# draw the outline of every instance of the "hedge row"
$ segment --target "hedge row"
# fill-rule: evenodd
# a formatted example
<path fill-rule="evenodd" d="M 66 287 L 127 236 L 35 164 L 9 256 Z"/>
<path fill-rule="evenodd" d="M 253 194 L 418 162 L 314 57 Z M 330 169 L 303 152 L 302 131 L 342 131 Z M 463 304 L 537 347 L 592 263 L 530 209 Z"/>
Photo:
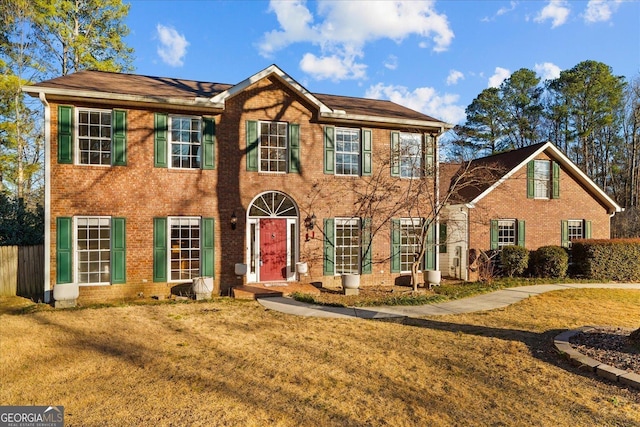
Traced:
<path fill-rule="evenodd" d="M 574 274 L 597 280 L 636 281 L 640 281 L 640 237 L 631 239 L 622 239 L 600 240 L 595 239 L 574 241 L 571 249 Z"/>

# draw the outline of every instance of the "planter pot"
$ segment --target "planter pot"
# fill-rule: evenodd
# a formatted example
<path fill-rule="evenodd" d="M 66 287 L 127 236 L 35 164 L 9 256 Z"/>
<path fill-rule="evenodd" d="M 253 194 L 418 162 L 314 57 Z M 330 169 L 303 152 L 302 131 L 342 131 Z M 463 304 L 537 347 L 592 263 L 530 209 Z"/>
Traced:
<path fill-rule="evenodd" d="M 429 287 L 434 286 L 439 286 L 441 282 L 441 272 L 438 270 L 428 270 L 424 272 L 424 278 L 425 282 Z"/>
<path fill-rule="evenodd" d="M 297 263 L 296 264 L 296 270 L 298 274 L 303 274 L 303 275 L 308 273 L 308 264 L 305 262 L 299 262 Z"/>
<path fill-rule="evenodd" d="M 341 276 L 342 280 L 342 285 L 344 289 L 358 289 L 360 285 L 360 275 L 356 274 L 344 274 Z"/>
<path fill-rule="evenodd" d="M 213 287 L 213 277 L 199 277 L 193 279 L 192 288 L 197 300 L 206 299 L 210 299 L 212 295 Z"/>

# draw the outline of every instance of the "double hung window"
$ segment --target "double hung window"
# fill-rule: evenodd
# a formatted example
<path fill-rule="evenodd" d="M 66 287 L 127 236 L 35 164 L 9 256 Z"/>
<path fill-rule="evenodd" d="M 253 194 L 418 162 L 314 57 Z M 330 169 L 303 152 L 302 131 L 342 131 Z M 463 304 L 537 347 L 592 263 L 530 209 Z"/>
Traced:
<path fill-rule="evenodd" d="M 200 276 L 200 217 L 169 217 L 170 236 L 169 240 L 170 262 L 170 281 L 179 281 L 190 280 L 196 277 Z"/>
<path fill-rule="evenodd" d="M 170 116 L 169 132 L 171 155 L 171 167 L 175 168 L 194 169 L 200 168 L 201 162 L 202 123 L 199 117 L 181 116 Z"/>
<path fill-rule="evenodd" d="M 259 122 L 259 163 L 261 172 L 274 172 L 283 173 L 287 172 L 288 145 L 287 142 L 287 123 L 281 122 Z"/>
<path fill-rule="evenodd" d="M 400 165 L 400 176 L 406 178 L 415 178 L 423 176 L 423 153 L 422 138 L 421 134 L 409 133 L 400 133 L 399 151 Z"/>
<path fill-rule="evenodd" d="M 107 110 L 83 109 L 77 108 L 77 130 L 78 156 L 77 161 L 79 164 L 92 165 L 111 165 L 112 161 L 112 112 Z"/>
<path fill-rule="evenodd" d="M 360 129 L 336 128 L 335 143 L 335 169 L 337 175 L 360 175 L 360 165 L 361 161 L 360 156 Z"/>
<path fill-rule="evenodd" d="M 498 238 L 497 243 L 499 250 L 505 246 L 516 245 L 517 242 L 516 237 L 516 220 L 498 220 L 497 222 L 498 234 Z"/>
<path fill-rule="evenodd" d="M 411 272 L 413 263 L 421 251 L 421 237 L 423 220 L 416 218 L 404 218 L 400 220 L 400 269 L 402 273 Z"/>
<path fill-rule="evenodd" d="M 77 271 L 76 278 L 78 284 L 106 284 L 110 283 L 111 244 L 111 221 L 109 217 L 76 217 L 76 261 Z"/>
<path fill-rule="evenodd" d="M 551 162 L 547 160 L 534 160 L 534 176 L 535 194 L 535 198 L 549 198 L 551 185 L 550 186 L 551 178 Z"/>
<path fill-rule="evenodd" d="M 347 219 L 335 219 L 335 274 L 357 274 L 360 272 L 361 234 L 360 219 L 356 218 L 351 218 Z"/>

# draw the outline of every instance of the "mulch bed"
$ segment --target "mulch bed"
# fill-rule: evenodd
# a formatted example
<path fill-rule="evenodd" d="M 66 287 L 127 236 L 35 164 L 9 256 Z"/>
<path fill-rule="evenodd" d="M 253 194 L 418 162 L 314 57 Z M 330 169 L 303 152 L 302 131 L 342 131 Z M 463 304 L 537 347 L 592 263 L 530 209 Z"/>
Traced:
<path fill-rule="evenodd" d="M 618 328 L 598 327 L 590 331 L 580 332 L 569 339 L 572 346 L 579 352 L 600 362 L 619 369 L 640 374 L 640 344 L 631 340 L 630 336 L 633 330 Z"/>

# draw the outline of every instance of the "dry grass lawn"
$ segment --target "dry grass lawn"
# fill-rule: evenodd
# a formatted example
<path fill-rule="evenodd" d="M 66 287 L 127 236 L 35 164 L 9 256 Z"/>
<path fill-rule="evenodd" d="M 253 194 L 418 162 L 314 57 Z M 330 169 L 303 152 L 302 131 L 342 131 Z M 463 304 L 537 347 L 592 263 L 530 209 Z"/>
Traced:
<path fill-rule="evenodd" d="M 562 330 L 585 325 L 609 325 L 633 328 L 640 326 L 640 291 L 606 290 L 567 290 L 533 297 L 508 308 L 475 314 L 427 318 L 403 324 L 376 321 L 303 318 L 266 310 L 257 303 L 220 299 L 213 302 L 125 306 L 58 311 L 41 309 L 22 315 L 12 299 L 1 300 L 0 329 L 0 405 L 64 405 L 66 425 L 282 426 L 640 426 L 640 393 L 610 384 L 571 366 L 552 350 L 552 338 Z"/>

